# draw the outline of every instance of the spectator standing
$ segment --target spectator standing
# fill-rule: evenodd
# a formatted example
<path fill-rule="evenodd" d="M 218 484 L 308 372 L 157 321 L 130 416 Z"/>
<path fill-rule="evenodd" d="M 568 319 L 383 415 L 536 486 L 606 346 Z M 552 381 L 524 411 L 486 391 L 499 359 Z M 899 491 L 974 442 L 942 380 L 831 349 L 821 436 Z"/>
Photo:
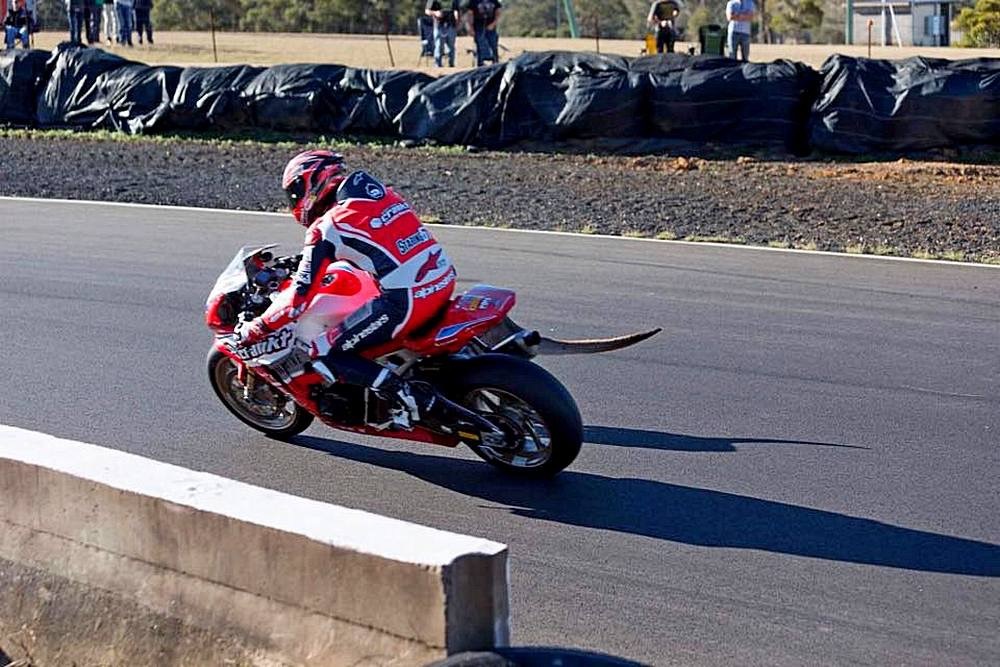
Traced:
<path fill-rule="evenodd" d="M 11 49 L 15 47 L 18 40 L 20 40 L 24 48 L 29 48 L 31 25 L 31 15 L 25 5 L 25 0 L 15 0 L 14 7 L 9 9 L 4 22 L 5 34 L 5 45 L 7 49 Z"/>
<path fill-rule="evenodd" d="M 115 6 L 118 22 L 119 44 L 133 46 L 132 36 L 133 28 L 133 0 L 115 0 Z"/>
<path fill-rule="evenodd" d="M 74 44 L 82 44 L 81 35 L 84 28 L 84 19 L 83 15 L 84 9 L 84 0 L 66 0 L 66 7 L 69 26 L 69 41 Z"/>
<path fill-rule="evenodd" d="M 728 21 L 728 49 L 730 58 L 737 59 L 737 49 L 741 54 L 740 59 L 745 62 L 749 60 L 751 24 L 755 7 L 753 0 L 729 0 L 726 6 L 726 17 Z"/>
<path fill-rule="evenodd" d="M 38 4 L 38 0 L 25 0 L 24 6 L 28 13 L 30 19 L 29 34 L 32 34 L 38 31 L 39 24 L 37 4 Z M 6 2 L 8 11 L 12 11 L 17 5 L 17 0 L 10 0 Z"/>
<path fill-rule="evenodd" d="M 140 44 L 143 44 L 143 33 L 145 30 L 148 44 L 153 45 L 153 33 L 151 19 L 151 12 L 153 5 L 153 0 L 133 0 L 135 16 L 135 30 Z"/>
<path fill-rule="evenodd" d="M 501 0 L 467 0 L 466 9 L 466 20 L 467 28 L 473 33 L 475 41 L 477 58 L 477 66 L 482 66 L 487 59 L 496 64 L 499 60 L 498 53 L 498 43 L 497 24 L 501 15 L 502 5 Z"/>
<path fill-rule="evenodd" d="M 107 46 L 118 42 L 119 36 L 117 18 L 117 14 L 115 8 L 115 0 L 103 0 L 103 21 Z"/>
<path fill-rule="evenodd" d="M 455 67 L 455 46 L 456 32 L 459 16 L 459 0 L 428 0 L 425 9 L 425 14 L 432 17 L 434 22 L 433 40 L 434 44 L 434 59 L 436 67 L 442 67 L 442 53 L 447 47 L 449 67 Z"/>
<path fill-rule="evenodd" d="M 96 4 L 96 0 L 83 0 L 83 24 L 82 31 L 87 43 L 92 44 L 100 37 L 94 31 L 94 21 L 97 11 Z"/>
<path fill-rule="evenodd" d="M 100 44 L 102 40 L 101 37 L 101 32 L 103 16 L 103 10 L 104 0 L 95 0 L 95 9 L 92 18 L 93 43 Z"/>
<path fill-rule="evenodd" d="M 656 53 L 674 53 L 675 38 L 674 21 L 679 13 L 679 9 L 677 4 L 668 0 L 658 0 L 651 4 L 647 20 L 648 25 L 654 29 L 656 37 Z"/>

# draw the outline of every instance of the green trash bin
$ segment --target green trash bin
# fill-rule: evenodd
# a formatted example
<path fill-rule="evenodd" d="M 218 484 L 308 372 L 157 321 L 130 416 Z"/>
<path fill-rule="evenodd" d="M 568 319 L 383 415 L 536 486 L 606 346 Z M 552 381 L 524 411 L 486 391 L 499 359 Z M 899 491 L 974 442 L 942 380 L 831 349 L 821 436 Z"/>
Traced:
<path fill-rule="evenodd" d="M 715 23 L 699 27 L 699 36 L 700 52 L 703 54 L 717 55 L 724 56 L 725 32 L 723 28 Z"/>

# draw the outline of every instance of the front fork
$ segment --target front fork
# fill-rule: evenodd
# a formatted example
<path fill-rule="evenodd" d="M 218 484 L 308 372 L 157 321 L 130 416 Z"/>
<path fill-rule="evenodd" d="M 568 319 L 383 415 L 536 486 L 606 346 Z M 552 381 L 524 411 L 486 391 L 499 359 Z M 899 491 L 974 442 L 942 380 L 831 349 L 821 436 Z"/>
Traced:
<path fill-rule="evenodd" d="M 248 372 L 246 365 L 239 365 L 237 372 L 237 379 L 243 386 L 243 396 L 246 401 L 250 401 L 255 388 L 256 378 L 255 374 Z"/>
<path fill-rule="evenodd" d="M 223 343 L 217 343 L 217 349 L 231 359 L 236 367 L 236 379 L 242 385 L 243 400 L 250 401 L 255 388 L 256 377 L 254 373 L 249 372 L 247 366 L 232 351 L 228 346 Z"/>

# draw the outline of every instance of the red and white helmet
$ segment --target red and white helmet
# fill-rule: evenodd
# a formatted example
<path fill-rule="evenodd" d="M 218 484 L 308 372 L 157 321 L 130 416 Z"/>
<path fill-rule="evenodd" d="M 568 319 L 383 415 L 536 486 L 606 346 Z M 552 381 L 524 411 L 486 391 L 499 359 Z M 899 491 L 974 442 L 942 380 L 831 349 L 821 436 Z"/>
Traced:
<path fill-rule="evenodd" d="M 345 176 L 347 171 L 343 156 L 338 153 L 327 150 L 309 150 L 296 155 L 287 164 L 282 177 L 282 186 L 287 195 L 292 214 L 299 223 L 307 227 L 323 214 L 332 202 L 336 191 Z"/>

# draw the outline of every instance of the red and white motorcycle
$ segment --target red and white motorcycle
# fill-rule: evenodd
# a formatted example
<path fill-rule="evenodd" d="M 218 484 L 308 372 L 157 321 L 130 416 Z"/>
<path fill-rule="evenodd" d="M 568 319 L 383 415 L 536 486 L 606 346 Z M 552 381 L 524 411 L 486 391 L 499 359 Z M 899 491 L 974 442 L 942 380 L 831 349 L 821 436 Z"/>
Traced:
<path fill-rule="evenodd" d="M 581 341 L 557 341 L 517 326 L 508 316 L 515 303 L 514 291 L 480 284 L 452 299 L 439 315 L 409 336 L 363 352 L 412 382 L 426 382 L 461 408 L 452 421 L 399 426 L 395 405 L 368 388 L 344 384 L 326 386 L 311 368 L 310 343 L 380 293 L 373 277 L 345 262 L 334 262 L 318 280 L 320 288 L 294 324 L 279 330 L 249 348 L 239 348 L 235 328 L 281 300 L 291 300 L 293 274 L 300 257 L 274 257 L 271 246 L 243 247 L 219 276 L 206 304 L 206 323 L 217 335 L 207 360 L 210 383 L 223 404 L 240 420 L 271 437 L 286 439 L 304 431 L 317 418 L 334 428 L 366 434 L 451 446 L 465 444 L 486 461 L 506 471 L 525 476 L 544 477 L 556 474 L 573 462 L 582 445 L 583 429 L 579 410 L 567 389 L 546 370 L 530 361 L 537 354 L 593 353 L 624 348 L 654 336 L 660 329 L 609 339 Z"/>

